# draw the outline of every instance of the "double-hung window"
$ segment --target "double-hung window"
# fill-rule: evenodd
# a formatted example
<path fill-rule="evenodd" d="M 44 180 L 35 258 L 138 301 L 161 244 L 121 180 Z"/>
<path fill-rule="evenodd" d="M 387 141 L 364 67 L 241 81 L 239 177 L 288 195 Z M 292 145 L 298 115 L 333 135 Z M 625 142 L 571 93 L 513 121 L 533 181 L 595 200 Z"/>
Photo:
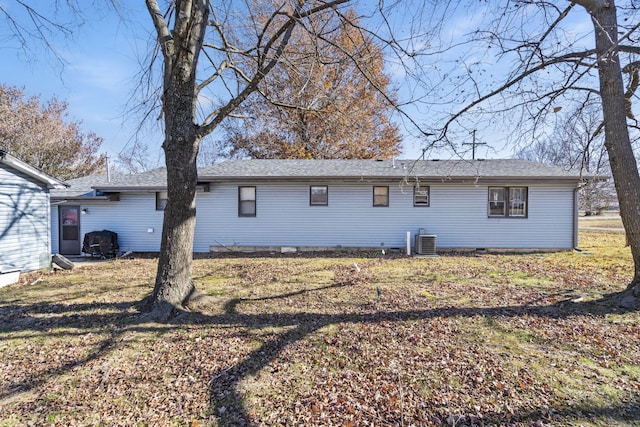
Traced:
<path fill-rule="evenodd" d="M 389 186 L 373 186 L 373 207 L 389 207 Z"/>
<path fill-rule="evenodd" d="M 523 187 L 513 187 L 509 189 L 509 196 L 508 215 L 511 217 L 527 217 L 527 201 L 528 195 L 527 188 Z"/>
<path fill-rule="evenodd" d="M 523 218 L 527 217 L 528 187 L 489 187 L 488 198 L 488 213 L 489 217 L 518 217 Z"/>
<path fill-rule="evenodd" d="M 243 217 L 256 217 L 256 186 L 242 186 L 238 188 L 238 216 Z"/>

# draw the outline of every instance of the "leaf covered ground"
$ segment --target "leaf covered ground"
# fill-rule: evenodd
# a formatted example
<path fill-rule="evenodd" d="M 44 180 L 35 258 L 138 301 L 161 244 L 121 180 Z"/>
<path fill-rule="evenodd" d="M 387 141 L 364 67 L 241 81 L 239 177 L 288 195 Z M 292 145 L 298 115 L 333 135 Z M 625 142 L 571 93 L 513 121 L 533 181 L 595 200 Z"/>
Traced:
<path fill-rule="evenodd" d="M 639 425 L 640 416 L 640 316 L 637 310 L 620 310 L 602 297 L 623 290 L 633 271 L 630 254 L 620 233 L 582 231 L 582 252 L 539 254 L 447 254 L 434 259 L 364 254 L 333 256 L 207 257 L 194 261 L 194 281 L 207 297 L 194 304 L 193 312 L 170 324 L 144 323 L 135 305 L 151 290 L 157 260 L 151 256 L 89 264 L 69 272 L 23 275 L 22 282 L 0 290 L 0 426 L 26 425 L 253 426 L 582 426 Z"/>

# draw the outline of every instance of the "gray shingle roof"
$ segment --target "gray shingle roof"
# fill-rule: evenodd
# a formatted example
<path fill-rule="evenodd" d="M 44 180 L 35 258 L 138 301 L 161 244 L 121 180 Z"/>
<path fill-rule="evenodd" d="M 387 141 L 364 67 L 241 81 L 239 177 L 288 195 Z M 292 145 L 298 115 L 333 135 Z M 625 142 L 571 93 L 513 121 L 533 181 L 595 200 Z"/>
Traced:
<path fill-rule="evenodd" d="M 165 168 L 160 168 L 138 174 L 120 175 L 112 176 L 109 180 L 106 174 L 98 174 L 69 180 L 65 183 L 70 187 L 63 190 L 51 190 L 51 197 L 56 199 L 73 198 L 94 197 L 94 190 L 106 192 L 110 191 L 143 190 L 156 190 L 166 188 L 166 172 Z"/>
<path fill-rule="evenodd" d="M 103 182 L 107 182 L 107 178 L 106 174 L 96 174 L 66 181 L 66 184 L 70 187 L 63 189 L 51 191 L 51 196 L 56 198 L 77 197 L 88 196 L 93 195 L 93 191 L 92 186 L 101 184 Z"/>
<path fill-rule="evenodd" d="M 249 160 L 227 161 L 214 166 L 200 169 L 200 180 L 213 180 L 251 178 L 386 178 L 418 177 L 429 180 L 474 179 L 504 179 L 508 178 L 521 179 L 533 179 L 580 180 L 580 172 L 569 171 L 561 167 L 524 160 L 514 159 L 504 159 L 502 160 L 421 160 L 417 161 L 407 160 Z"/>
<path fill-rule="evenodd" d="M 103 182 L 97 187 L 101 190 L 117 189 L 124 190 L 128 189 L 133 190 L 143 189 L 156 190 L 166 188 L 166 168 L 162 167 L 145 172 L 136 174 L 122 175 L 114 178 L 109 182 Z"/>
<path fill-rule="evenodd" d="M 579 172 L 567 170 L 561 167 L 524 160 L 514 159 L 502 159 L 500 160 L 423 160 L 419 161 L 405 160 L 240 160 L 222 162 L 216 165 L 199 169 L 199 180 L 203 182 L 255 180 L 286 180 L 291 179 L 304 180 L 325 179 L 342 180 L 379 179 L 397 179 L 418 177 L 426 181 L 462 181 L 519 180 L 578 181 L 582 178 Z M 166 188 L 166 168 L 159 168 L 144 173 L 118 176 L 108 181 L 106 175 L 95 175 L 67 181 L 71 188 L 63 190 L 52 190 L 52 197 L 58 198 L 90 196 L 95 188 L 100 191 L 116 191 L 139 190 L 156 191 Z"/>

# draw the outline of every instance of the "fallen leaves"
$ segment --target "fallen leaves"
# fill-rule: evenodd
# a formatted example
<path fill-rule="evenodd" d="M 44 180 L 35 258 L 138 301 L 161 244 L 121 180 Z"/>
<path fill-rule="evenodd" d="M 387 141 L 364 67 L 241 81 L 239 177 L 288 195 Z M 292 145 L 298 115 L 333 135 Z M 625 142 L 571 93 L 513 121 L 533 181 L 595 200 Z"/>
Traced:
<path fill-rule="evenodd" d="M 593 300 L 604 293 L 625 288 L 622 277 L 630 268 L 625 257 L 598 269 L 598 255 L 565 254 L 454 256 L 426 259 L 395 257 L 268 257 L 200 259 L 193 264 L 197 288 L 216 298 L 176 324 L 141 323 L 133 305 L 150 290 L 154 272 L 153 258 L 98 264 L 5 288 L 0 298 L 0 419 L 18 425 L 213 425 L 466 426 L 497 425 L 536 426 L 624 422 L 640 418 L 640 319 L 637 311 L 621 311 Z"/>

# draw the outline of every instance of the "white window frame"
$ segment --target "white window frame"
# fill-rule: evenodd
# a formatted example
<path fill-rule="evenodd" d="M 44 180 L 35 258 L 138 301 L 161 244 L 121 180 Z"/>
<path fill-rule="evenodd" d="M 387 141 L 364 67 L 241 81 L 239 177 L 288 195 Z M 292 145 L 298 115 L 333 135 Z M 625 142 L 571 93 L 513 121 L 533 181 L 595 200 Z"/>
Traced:
<path fill-rule="evenodd" d="M 256 217 L 257 213 L 257 191 L 255 186 L 238 186 L 238 217 Z M 246 213 L 247 206 L 252 206 L 252 213 Z M 252 194 L 247 194 L 248 190 L 252 190 Z"/>

